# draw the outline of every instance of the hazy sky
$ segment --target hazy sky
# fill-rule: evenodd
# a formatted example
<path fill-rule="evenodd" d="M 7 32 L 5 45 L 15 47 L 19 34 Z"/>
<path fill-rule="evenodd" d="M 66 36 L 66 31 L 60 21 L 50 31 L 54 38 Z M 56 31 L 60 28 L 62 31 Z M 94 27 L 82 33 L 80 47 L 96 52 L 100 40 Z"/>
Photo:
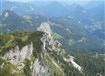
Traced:
<path fill-rule="evenodd" d="M 53 0 L 9 0 L 12 1 L 23 1 L 21 2 L 28 1 L 55 1 Z M 91 1 L 89 0 L 54 0 L 57 1 L 67 1 L 65 2 L 72 1 Z"/>
<path fill-rule="evenodd" d="M 88 2 L 92 0 L 9 0 L 12 1 L 18 1 L 22 2 L 35 1 L 57 1 L 70 2 Z"/>
<path fill-rule="evenodd" d="M 53 0 L 9 0 L 12 1 L 55 1 Z M 57 1 L 91 1 L 89 0 L 54 0 Z"/>
<path fill-rule="evenodd" d="M 89 2 L 90 1 L 92 0 L 9 0 L 12 1 L 16 1 L 20 2 L 18 1 L 22 2 L 35 1 L 55 1 L 64 2 L 69 4 L 70 3 L 75 3 L 84 4 Z"/>
<path fill-rule="evenodd" d="M 41 2 L 45 1 L 43 2 L 48 1 L 46 2 L 51 1 L 58 1 L 59 2 L 68 4 L 77 3 L 81 5 L 84 5 L 91 1 L 105 1 L 105 0 L 8 0 L 10 1 L 14 1 L 23 2 L 36 1 L 43 1 Z"/>

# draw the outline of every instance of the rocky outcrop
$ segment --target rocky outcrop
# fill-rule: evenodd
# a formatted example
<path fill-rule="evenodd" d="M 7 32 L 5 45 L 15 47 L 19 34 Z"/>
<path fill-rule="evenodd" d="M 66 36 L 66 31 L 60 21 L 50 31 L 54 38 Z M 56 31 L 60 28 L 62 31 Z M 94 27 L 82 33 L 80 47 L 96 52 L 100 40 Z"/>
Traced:
<path fill-rule="evenodd" d="M 3 58 L 5 60 L 13 64 L 18 65 L 22 65 L 17 68 L 21 69 L 25 66 L 24 65 L 23 63 L 26 58 L 28 58 L 30 61 L 31 57 L 31 56 L 33 52 L 33 43 L 30 44 L 25 46 L 21 49 L 20 49 L 18 45 L 14 48 L 10 49 L 7 53 L 6 52 Z"/>
<path fill-rule="evenodd" d="M 45 32 L 45 33 L 41 39 L 41 40 L 43 43 L 43 50 L 47 50 L 48 49 L 50 51 L 55 51 L 59 54 L 65 54 L 65 52 L 63 48 L 62 47 L 61 43 L 60 43 L 56 40 L 54 40 L 52 34 L 52 30 L 50 29 L 50 25 L 46 22 L 42 23 L 41 26 L 36 30 L 40 31 Z"/>
<path fill-rule="evenodd" d="M 50 30 L 50 26 L 47 22 L 43 22 L 45 23 L 42 23 L 40 27 L 36 30 L 39 31 L 40 31 L 44 32 L 43 36 L 40 39 L 40 40 L 42 43 L 40 53 L 40 55 L 38 51 L 40 51 L 34 48 L 37 47 L 33 45 L 36 44 L 32 42 L 29 44 L 25 44 L 27 45 L 21 48 L 23 49 L 20 49 L 18 45 L 11 49 L 7 52 L 5 54 L 2 58 L 3 59 L 7 62 L 9 62 L 14 65 L 19 69 L 17 70 L 12 70 L 15 71 L 14 74 L 17 73 L 18 73 L 22 70 L 25 70 L 26 73 L 28 71 L 26 70 L 27 68 L 29 72 L 30 70 L 30 75 L 33 76 L 53 76 L 57 75 L 58 76 L 62 76 L 60 75 L 64 76 L 66 75 L 64 71 L 64 68 L 60 66 L 63 65 L 61 64 L 66 65 L 61 61 L 66 62 L 71 65 L 75 68 L 81 72 L 82 71 L 80 66 L 74 61 L 74 57 L 69 55 L 67 56 L 65 56 L 66 54 L 65 50 L 62 48 L 62 44 L 58 41 L 53 38 L 51 28 Z M 36 56 L 34 56 L 33 52 L 37 54 L 34 55 L 39 54 Z M 4 65 L 5 67 L 4 63 L 1 65 L 2 69 Z M 62 58 L 60 58 L 62 61 L 59 60 L 59 56 Z M 27 61 L 28 59 L 28 63 Z"/>
<path fill-rule="evenodd" d="M 32 76 L 44 76 L 45 75 L 46 76 L 50 76 L 50 73 L 47 66 L 42 66 L 40 63 L 39 59 L 36 59 L 34 62 L 33 66 L 34 66 L 32 74 Z"/>
<path fill-rule="evenodd" d="M 63 56 L 64 60 L 68 62 L 68 63 L 72 63 L 72 64 L 74 67 L 75 68 L 79 70 L 80 71 L 82 71 L 82 68 L 74 61 L 74 57 L 69 55 L 67 56 L 70 58 L 65 58 L 64 54 L 65 56 L 66 53 L 64 49 L 63 50 L 61 43 L 59 43 L 59 41 L 53 39 L 52 34 L 52 30 L 51 32 L 50 25 L 48 23 L 44 22 L 45 23 L 42 23 L 40 27 L 39 26 L 38 31 L 42 31 L 45 32 L 45 33 L 41 39 L 41 40 L 43 43 L 43 50 L 49 49 L 47 50 L 52 51 L 56 51 L 58 55 L 60 55 L 64 56 L 64 58 Z"/>

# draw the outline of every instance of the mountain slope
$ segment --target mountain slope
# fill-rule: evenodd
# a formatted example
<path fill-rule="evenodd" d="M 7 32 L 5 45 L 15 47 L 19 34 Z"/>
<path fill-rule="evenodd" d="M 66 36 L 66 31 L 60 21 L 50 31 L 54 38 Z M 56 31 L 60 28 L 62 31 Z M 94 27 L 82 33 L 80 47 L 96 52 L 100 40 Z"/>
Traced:
<path fill-rule="evenodd" d="M 96 55 L 96 56 L 93 54 L 94 55 L 82 54 L 77 53 L 79 54 L 66 53 L 66 52 L 62 47 L 61 43 L 60 43 L 52 37 L 52 32 L 50 28 L 50 25 L 46 22 L 45 22 L 41 24 L 39 28 L 37 28 L 37 31 L 32 33 L 26 32 L 22 32 L 16 31 L 8 33 L 2 34 L 0 34 L 0 70 L 0 75 L 5 76 L 45 76 L 43 75 L 48 76 L 88 76 L 92 75 L 93 76 L 100 75 L 104 75 L 104 69 L 103 67 L 105 62 L 104 61 L 104 55 L 103 58 L 99 59 L 101 57 L 101 54 L 99 54 L 100 56 Z M 95 71 L 94 69 L 88 70 L 92 67 L 95 67 L 93 66 L 98 66 L 98 69 L 97 67 Z M 98 65 L 99 61 L 102 61 L 102 65 Z M 92 61 L 94 60 L 95 62 L 93 63 Z M 90 63 L 86 62 L 89 61 Z M 95 72 L 91 72 L 91 71 L 94 71 Z M 86 58 L 87 60 L 87 61 L 85 60 Z M 91 67 L 88 66 L 91 65 Z M 83 56 L 83 60 L 82 58 Z M 73 55 L 70 55 L 71 54 Z"/>
<path fill-rule="evenodd" d="M 57 17 L 64 16 L 69 13 L 68 12 L 68 11 L 66 7 L 60 3 L 55 1 L 56 2 L 53 2 L 50 4 L 46 6 L 45 6 L 43 10 L 40 10 L 43 12 L 39 14 L 43 15 L 42 16 L 50 18 L 51 17 Z M 65 11 L 66 11 L 66 12 L 65 13 Z"/>
<path fill-rule="evenodd" d="M 87 50 L 101 53 L 104 53 L 105 48 L 104 45 L 104 40 L 102 40 L 98 38 L 92 34 L 91 34 L 90 30 L 89 30 L 85 28 L 84 27 L 81 22 L 76 19 L 75 18 L 70 16 L 71 17 L 61 18 L 63 17 L 59 18 L 58 17 L 52 18 L 49 19 L 49 20 L 45 18 L 40 15 L 34 15 L 34 14 L 29 16 L 25 16 L 23 17 L 19 16 L 15 13 L 11 11 L 7 10 L 6 9 L 1 17 L 1 22 L 0 26 L 1 32 L 8 32 L 16 30 L 25 31 L 31 31 L 31 32 L 35 31 L 37 27 L 39 27 L 40 24 L 46 21 L 51 24 L 51 28 L 54 33 L 53 34 L 54 38 L 57 38 L 62 44 L 66 50 L 85 51 Z M 95 25 L 98 25 L 96 24 L 93 26 L 97 28 Z"/>
<path fill-rule="evenodd" d="M 42 23 L 40 27 L 39 27 L 37 32 L 32 33 L 28 33 L 14 32 L 8 33 L 4 35 L 1 35 L 0 40 L 3 39 L 1 44 L 0 51 L 0 60 L 1 58 L 0 65 L 0 70 L 3 72 L 0 72 L 0 75 L 5 76 L 3 75 L 14 76 L 38 76 L 36 75 L 43 76 L 43 75 L 50 76 L 67 76 L 68 74 L 70 75 L 72 74 L 69 68 L 71 68 L 75 71 L 72 73 L 82 76 L 82 67 L 77 64 L 74 60 L 74 57 L 69 55 L 65 51 L 62 47 L 62 46 L 58 41 L 53 39 L 49 24 L 45 22 L 46 23 Z M 7 43 L 5 43 L 5 40 L 7 40 Z M 8 38 L 5 37 L 8 36 Z M 67 69 L 68 67 L 68 71 Z M 6 74 L 5 72 L 6 70 Z"/>
<path fill-rule="evenodd" d="M 90 20 L 91 20 L 90 24 L 85 24 L 88 26 L 86 26 L 88 30 L 89 30 L 95 35 L 101 39 L 105 40 L 105 34 L 104 33 L 105 31 L 104 26 L 105 28 L 104 21 L 104 15 L 105 11 L 104 13 L 105 8 L 104 7 L 105 1 L 103 0 L 100 1 L 96 0 L 94 1 L 93 1 L 87 4 L 86 6 L 87 8 L 86 9 L 90 12 L 87 14 L 90 14 Z"/>
<path fill-rule="evenodd" d="M 30 11 L 31 13 L 35 11 L 35 9 L 34 5 L 33 5 L 30 3 L 17 2 L 9 1 L 2 1 L 2 3 L 0 1 L 0 5 L 1 4 L 3 5 L 2 10 L 2 11 L 0 10 L 2 12 L 3 11 L 6 10 L 10 10 L 15 12 L 16 13 L 17 13 L 22 16 L 26 15 L 30 15 Z"/>
<path fill-rule="evenodd" d="M 27 16 L 27 15 L 22 17 L 22 16 L 17 15 L 15 12 L 9 10 L 5 10 L 1 16 L 0 19 L 1 22 L 0 25 L 1 30 L 2 28 L 1 32 L 5 32 L 9 31 L 7 32 L 15 30 L 26 31 L 26 30 L 29 31 L 34 31 L 36 27 L 38 27 L 42 22 L 46 21 L 46 18 L 43 17 L 39 15 L 36 15 L 32 14 L 31 16 Z"/>
<path fill-rule="evenodd" d="M 53 26 L 52 27 L 53 32 L 54 32 L 60 35 L 62 38 L 57 39 L 63 44 L 63 45 L 66 50 L 69 50 L 67 49 L 74 51 L 90 51 L 102 53 L 103 52 L 104 54 L 105 50 L 104 40 L 102 40 L 95 36 L 90 32 L 88 31 L 90 30 L 85 29 L 82 24 L 78 22 L 74 19 L 69 17 L 67 18 L 61 19 L 63 18 L 59 18 L 55 17 L 57 18 L 51 18 L 49 23 Z"/>
<path fill-rule="evenodd" d="M 42 6 L 40 0 L 39 2 L 37 1 L 33 1 L 28 3 L 16 2 L 8 1 L 4 1 L 2 2 L 3 6 L 3 10 L 1 12 L 5 10 L 10 10 L 15 12 L 16 13 L 17 13 L 22 16 L 26 15 L 30 15 L 34 13 L 35 14 L 40 14 L 41 15 L 50 18 L 48 17 L 58 16 L 62 16 L 66 15 L 66 12 L 63 11 L 67 11 L 68 10 L 64 7 L 66 6 L 64 6 L 60 3 L 55 1 L 55 2 L 48 3 L 48 4 L 45 2 L 42 3 Z"/>

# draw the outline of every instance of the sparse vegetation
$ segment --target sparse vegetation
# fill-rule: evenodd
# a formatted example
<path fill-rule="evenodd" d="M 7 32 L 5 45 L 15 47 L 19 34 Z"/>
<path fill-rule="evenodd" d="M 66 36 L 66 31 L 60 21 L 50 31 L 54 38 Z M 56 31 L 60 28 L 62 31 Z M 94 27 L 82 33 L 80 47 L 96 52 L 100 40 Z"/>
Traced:
<path fill-rule="evenodd" d="M 62 36 L 56 33 L 53 33 L 53 37 L 56 39 L 59 39 L 64 38 Z"/>

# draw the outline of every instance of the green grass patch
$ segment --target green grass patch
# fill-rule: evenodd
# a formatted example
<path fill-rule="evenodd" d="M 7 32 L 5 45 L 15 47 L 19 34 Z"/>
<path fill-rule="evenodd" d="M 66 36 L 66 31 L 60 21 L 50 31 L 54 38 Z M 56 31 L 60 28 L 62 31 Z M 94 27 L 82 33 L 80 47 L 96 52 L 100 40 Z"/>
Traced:
<path fill-rule="evenodd" d="M 53 37 L 56 39 L 62 39 L 63 37 L 57 33 L 53 33 Z"/>
<path fill-rule="evenodd" d="M 25 16 L 22 18 L 27 19 L 28 19 L 28 20 L 33 18 L 30 16 Z"/>

